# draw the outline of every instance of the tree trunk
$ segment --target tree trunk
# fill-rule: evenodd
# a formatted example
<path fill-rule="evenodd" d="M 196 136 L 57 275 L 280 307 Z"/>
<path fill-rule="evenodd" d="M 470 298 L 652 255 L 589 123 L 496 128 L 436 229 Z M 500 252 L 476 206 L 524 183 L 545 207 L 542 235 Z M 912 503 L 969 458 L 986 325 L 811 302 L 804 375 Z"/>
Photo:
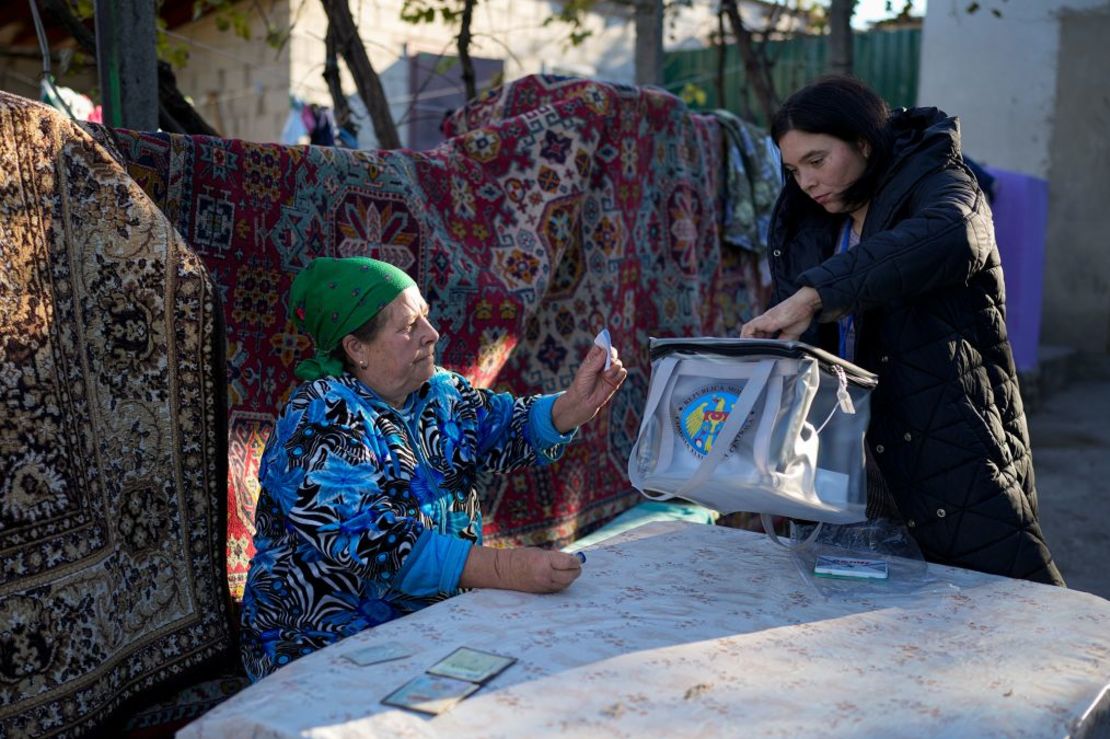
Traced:
<path fill-rule="evenodd" d="M 326 35 L 326 57 L 323 75 L 331 96 L 337 126 L 357 135 L 358 126 L 351 120 L 351 111 L 347 98 L 342 89 L 338 61 L 336 34 L 333 26 L 329 23 Z"/>
<path fill-rule="evenodd" d="M 851 26 L 851 18 L 854 12 L 856 0 L 831 0 L 829 11 L 829 44 L 828 71 L 834 74 L 851 75 L 853 71 L 853 36 Z"/>
<path fill-rule="evenodd" d="M 465 0 L 461 16 L 460 31 L 457 38 L 457 46 L 460 63 L 462 79 L 464 83 L 467 101 L 472 100 L 477 96 L 475 73 L 472 60 L 469 53 L 469 48 L 471 40 L 471 26 L 474 7 L 478 0 Z"/>
<path fill-rule="evenodd" d="M 176 78 L 171 65 L 167 62 L 159 60 L 157 64 L 158 72 L 159 104 L 159 127 L 166 131 L 178 133 L 220 136 L 220 133 L 207 122 L 186 99 L 177 86 Z"/>
<path fill-rule="evenodd" d="M 155 8 L 152 3 L 133 0 L 97 0 L 94 4 L 97 66 L 101 92 L 103 119 L 109 126 L 144 131 L 153 130 L 158 127 L 160 105 L 157 74 L 157 55 L 155 47 Z"/>
<path fill-rule="evenodd" d="M 379 76 L 375 72 L 360 38 L 348 5 L 348 0 L 321 0 L 331 27 L 334 31 L 338 50 L 345 60 L 354 80 L 360 96 L 369 113 L 380 149 L 397 149 L 401 147 L 400 140 L 386 100 Z"/>
<path fill-rule="evenodd" d="M 721 8 L 729 19 L 745 69 L 746 79 L 754 91 L 765 119 L 765 125 L 769 125 L 777 109 L 777 100 L 766 61 L 756 54 L 751 32 L 745 27 L 735 0 L 722 0 Z"/>
<path fill-rule="evenodd" d="M 637 85 L 661 85 L 663 81 L 663 0 L 636 0 L 633 4 L 634 9 L 635 41 L 634 57 L 635 81 Z"/>
<path fill-rule="evenodd" d="M 715 87 L 717 102 L 715 107 L 723 109 L 727 108 L 725 96 L 725 82 L 727 55 L 727 46 L 725 36 L 724 13 L 718 9 L 717 16 L 718 35 L 716 48 L 717 56 Z"/>

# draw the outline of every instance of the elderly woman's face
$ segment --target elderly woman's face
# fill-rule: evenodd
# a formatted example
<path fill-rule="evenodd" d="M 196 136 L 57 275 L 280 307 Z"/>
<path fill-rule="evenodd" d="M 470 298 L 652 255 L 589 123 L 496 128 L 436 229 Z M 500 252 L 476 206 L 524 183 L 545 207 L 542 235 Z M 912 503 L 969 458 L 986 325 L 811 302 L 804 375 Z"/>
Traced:
<path fill-rule="evenodd" d="M 435 368 L 435 345 L 440 335 L 427 319 L 429 308 L 416 286 L 406 289 L 385 308 L 385 322 L 370 343 L 359 343 L 355 371 L 356 376 L 388 402 L 398 407 L 404 404 L 407 397 L 433 375 Z"/>
<path fill-rule="evenodd" d="M 868 151 L 865 144 L 854 145 L 833 136 L 796 130 L 790 130 L 778 141 L 784 167 L 795 180 L 800 189 L 830 213 L 848 213 L 848 208 L 841 198 L 842 193 L 861 177 L 866 168 Z"/>

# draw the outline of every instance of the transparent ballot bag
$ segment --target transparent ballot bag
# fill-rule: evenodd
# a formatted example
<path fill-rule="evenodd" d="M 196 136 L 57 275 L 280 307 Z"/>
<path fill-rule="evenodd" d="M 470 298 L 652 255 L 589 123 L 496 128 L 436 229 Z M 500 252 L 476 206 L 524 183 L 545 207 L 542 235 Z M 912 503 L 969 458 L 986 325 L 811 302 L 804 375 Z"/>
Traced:
<path fill-rule="evenodd" d="M 839 524 L 865 520 L 866 482 L 864 439 L 870 415 L 870 394 L 878 382 L 875 375 L 829 353 L 800 342 L 758 339 L 687 338 L 665 339 L 650 340 L 652 373 L 639 434 L 629 459 L 629 479 L 645 496 L 657 500 L 682 498 L 725 513 L 744 511 Z"/>

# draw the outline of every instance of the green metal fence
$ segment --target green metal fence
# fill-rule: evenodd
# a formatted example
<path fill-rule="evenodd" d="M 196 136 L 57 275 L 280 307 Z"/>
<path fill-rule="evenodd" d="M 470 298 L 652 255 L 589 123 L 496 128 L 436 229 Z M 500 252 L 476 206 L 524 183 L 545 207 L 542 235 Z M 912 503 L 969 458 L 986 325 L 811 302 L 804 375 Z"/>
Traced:
<path fill-rule="evenodd" d="M 721 64 L 718 50 L 714 48 L 671 52 L 664 55 L 664 85 L 670 91 L 685 98 L 694 109 L 725 108 L 763 126 L 767 125 L 757 101 L 746 80 L 742 60 L 733 44 L 726 49 L 723 61 L 724 97 L 721 101 L 717 86 L 718 70 Z M 879 30 L 854 34 L 854 74 L 869 84 L 893 106 L 913 106 L 916 102 L 920 60 L 921 32 L 919 28 Z M 767 57 L 772 61 L 772 77 L 776 93 L 780 101 L 809 81 L 825 73 L 828 48 L 828 36 L 800 36 L 789 40 L 768 42 L 766 46 Z"/>

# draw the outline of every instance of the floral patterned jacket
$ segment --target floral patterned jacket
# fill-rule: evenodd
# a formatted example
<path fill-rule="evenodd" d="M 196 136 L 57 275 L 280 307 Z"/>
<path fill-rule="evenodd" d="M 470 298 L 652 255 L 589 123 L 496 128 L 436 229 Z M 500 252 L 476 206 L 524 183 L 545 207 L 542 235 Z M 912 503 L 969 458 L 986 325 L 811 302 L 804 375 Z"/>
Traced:
<path fill-rule="evenodd" d="M 247 673 L 254 681 L 290 661 L 354 633 L 388 621 L 455 594 L 470 547 L 482 542 L 482 522 L 476 480 L 481 471 L 506 472 L 528 464 L 545 464 L 558 458 L 574 433 L 560 434 L 551 423 L 551 408 L 557 395 L 515 399 L 508 394 L 476 389 L 458 374 L 441 369 L 397 410 L 351 375 L 323 378 L 298 387 L 277 420 L 260 464 L 259 479 L 262 488 L 256 511 L 253 555 L 242 604 L 242 656 Z"/>

